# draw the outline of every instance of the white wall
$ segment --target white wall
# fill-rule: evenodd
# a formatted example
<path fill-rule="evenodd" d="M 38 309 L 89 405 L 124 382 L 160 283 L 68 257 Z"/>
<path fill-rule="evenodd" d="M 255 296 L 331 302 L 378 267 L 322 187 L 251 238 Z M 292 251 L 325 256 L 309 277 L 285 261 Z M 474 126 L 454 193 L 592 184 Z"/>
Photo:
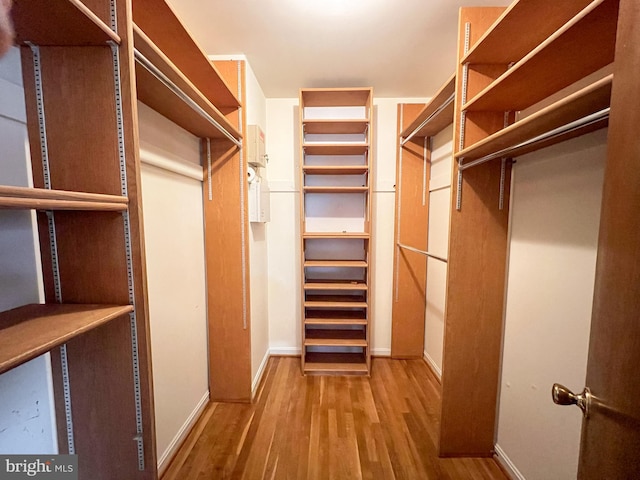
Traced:
<path fill-rule="evenodd" d="M 442 258 L 448 258 L 449 225 L 450 221 L 452 161 L 453 143 L 453 125 L 450 125 L 433 137 L 431 161 L 431 176 L 429 184 L 429 204 L 428 251 Z M 447 264 L 437 259 L 427 258 L 427 265 L 425 327 L 424 358 L 430 364 L 437 375 L 441 377 L 444 333 L 444 319 L 446 295 Z"/>
<path fill-rule="evenodd" d="M 267 150 L 270 160 L 268 169 L 271 192 L 271 221 L 268 232 L 269 294 L 269 339 L 272 353 L 287 354 L 299 354 L 301 349 L 301 319 L 299 213 L 299 190 L 298 165 L 299 137 L 298 98 L 279 99 L 267 99 Z M 397 118 L 397 103 L 425 102 L 421 99 L 374 98 L 374 144 L 373 203 L 374 239 L 372 244 L 373 260 L 372 272 L 373 280 L 372 311 L 372 353 L 378 355 L 390 355 L 392 293 L 393 247 Z"/>
<path fill-rule="evenodd" d="M 202 188 L 202 169 L 200 165 L 199 140 L 195 137 L 144 105 L 138 103 L 142 168 L 141 172 L 152 354 L 158 461 L 161 471 L 208 400 L 208 370 L 206 298 Z"/>
<path fill-rule="evenodd" d="M 37 454 L 58 452 L 51 376 L 50 357 L 48 353 L 0 375 L 0 454 Z M 0 210 L 0 312 L 31 303 L 40 303 L 44 301 L 37 229 L 34 212 L 26 211 Z M 0 62 L 0 185 L 32 186 L 31 169 L 19 52 L 18 48 L 13 48 Z"/>
<path fill-rule="evenodd" d="M 270 188 L 271 221 L 267 230 L 268 256 L 268 277 L 269 281 L 268 296 L 269 342 L 271 353 L 282 354 L 299 354 L 301 341 L 300 310 L 300 241 L 298 173 L 298 99 L 266 99 L 267 122 L 266 149 L 269 156 L 268 173 Z"/>
<path fill-rule="evenodd" d="M 513 179 L 503 361 L 498 427 L 497 450 L 519 477 L 529 480 L 558 480 L 576 477 L 582 416 L 579 409 L 555 406 L 551 400 L 551 387 L 554 382 L 562 383 L 576 392 L 584 388 L 590 326 L 603 175 L 606 152 L 606 129 L 594 133 L 518 158 L 513 170 Z"/>

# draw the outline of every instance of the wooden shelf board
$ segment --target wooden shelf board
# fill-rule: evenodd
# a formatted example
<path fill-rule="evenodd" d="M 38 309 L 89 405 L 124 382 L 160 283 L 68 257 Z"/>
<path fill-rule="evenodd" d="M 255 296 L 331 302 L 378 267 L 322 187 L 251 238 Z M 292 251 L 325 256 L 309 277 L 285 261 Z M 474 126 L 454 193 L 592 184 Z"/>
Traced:
<path fill-rule="evenodd" d="M 49 210 L 80 210 L 103 211 L 122 211 L 127 210 L 128 198 L 120 196 L 79 192 L 22 187 L 0 186 L 0 209 L 26 209 Z"/>
<path fill-rule="evenodd" d="M 366 165 L 342 165 L 320 166 L 314 166 L 307 165 L 303 166 L 303 173 L 310 175 L 359 175 L 368 173 L 369 167 Z"/>
<path fill-rule="evenodd" d="M 305 155 L 363 155 L 367 152 L 368 148 L 367 144 L 332 143 L 314 144 L 307 143 L 303 145 L 303 150 Z"/>
<path fill-rule="evenodd" d="M 308 134 L 364 134 L 369 122 L 363 119 L 305 119 L 303 123 L 304 132 Z"/>
<path fill-rule="evenodd" d="M 611 63 L 614 59 L 618 2 L 614 0 L 597 0 L 590 8 L 583 11 L 469 101 L 463 108 L 467 111 L 507 111 L 522 110 L 540 101 L 567 86 Z"/>
<path fill-rule="evenodd" d="M 110 41 L 120 44 L 122 39 L 104 22 L 79 0 L 30 0 L 13 2 L 11 13 L 16 33 L 16 44 L 23 44 L 29 42 L 41 46 L 105 45 Z"/>
<path fill-rule="evenodd" d="M 368 106 L 371 100 L 372 88 L 314 88 L 310 89 L 301 89 L 301 98 L 303 103 L 303 107 L 323 107 L 346 106 Z"/>
<path fill-rule="evenodd" d="M 129 305 L 120 306 L 104 305 L 58 304 L 33 304 L 0 313 L 0 374 L 48 351 L 83 333 L 98 327 L 116 318 L 133 311 L 133 307 Z"/>
<path fill-rule="evenodd" d="M 163 0 L 134 0 L 133 5 L 133 21 L 184 74 L 204 95 L 210 102 L 218 108 L 240 106 L 240 102 L 217 69 L 207 57 L 203 50 L 191 36 L 167 2 Z"/>
<path fill-rule="evenodd" d="M 314 325 L 336 326 L 339 325 L 366 325 L 368 324 L 367 320 L 357 319 L 336 319 L 314 318 L 305 318 L 304 324 L 309 326 Z"/>
<path fill-rule="evenodd" d="M 305 308 L 367 308 L 367 303 L 363 301 L 325 301 L 311 300 L 307 300 L 303 303 Z"/>
<path fill-rule="evenodd" d="M 306 282 L 304 285 L 304 290 L 348 290 L 363 291 L 368 289 L 367 284 L 360 282 L 338 282 L 330 281 L 323 282 L 315 280 L 315 281 Z"/>
<path fill-rule="evenodd" d="M 314 373 L 318 374 L 322 373 L 329 374 L 369 374 L 365 355 L 360 353 L 329 353 L 309 352 L 305 354 L 305 373 Z"/>
<path fill-rule="evenodd" d="M 329 268 L 333 267 L 348 268 L 366 268 L 368 265 L 366 261 L 360 260 L 305 260 L 304 263 L 304 267 L 322 267 Z"/>
<path fill-rule="evenodd" d="M 368 342 L 364 339 L 341 339 L 337 338 L 333 339 L 326 338 L 307 338 L 304 342 L 304 347 L 313 346 L 320 346 L 343 347 L 366 347 Z"/>
<path fill-rule="evenodd" d="M 409 124 L 399 135 L 404 138 L 408 136 L 424 122 L 430 116 L 436 112 L 439 108 L 455 91 L 455 75 L 454 73 L 436 93 L 431 100 L 420 112 L 414 121 Z M 454 102 L 451 102 L 448 106 L 436 115 L 424 126 L 418 130 L 415 136 L 420 137 L 426 137 L 435 135 L 453 122 L 454 112 Z"/>
<path fill-rule="evenodd" d="M 359 232 L 303 232 L 303 239 L 370 239 L 370 233 Z"/>
<path fill-rule="evenodd" d="M 608 76 L 590 85 L 515 123 L 471 146 L 457 153 L 455 158 L 463 158 L 468 162 L 534 138 L 544 133 L 601 110 L 609 106 L 612 85 L 613 75 Z M 566 135 L 532 147 L 514 152 L 509 156 L 515 156 L 530 152 L 570 138 Z M 590 130 L 586 129 L 582 131 L 573 132 L 573 137 L 606 126 L 606 120 Z"/>
<path fill-rule="evenodd" d="M 202 116 L 185 103 L 171 91 L 142 65 L 136 61 L 136 80 L 138 99 L 148 106 L 188 131 L 201 138 L 226 138 L 221 132 Z M 136 49 L 209 115 L 237 139 L 243 138 L 239 132 L 225 117 L 203 94 L 171 61 L 145 34 L 141 29 L 134 25 L 134 44 Z"/>
<path fill-rule="evenodd" d="M 365 186 L 359 186 L 355 187 L 349 186 L 304 186 L 303 189 L 305 193 L 326 193 L 330 194 L 341 193 L 357 194 L 362 193 L 366 193 L 369 191 L 369 187 Z"/>
<path fill-rule="evenodd" d="M 592 0 L 566 0 L 559 2 L 550 2 L 546 0 L 517 0 L 511 4 L 487 31 L 471 48 L 460 63 L 483 64 L 507 64 L 518 61 L 560 28 L 589 4 Z"/>

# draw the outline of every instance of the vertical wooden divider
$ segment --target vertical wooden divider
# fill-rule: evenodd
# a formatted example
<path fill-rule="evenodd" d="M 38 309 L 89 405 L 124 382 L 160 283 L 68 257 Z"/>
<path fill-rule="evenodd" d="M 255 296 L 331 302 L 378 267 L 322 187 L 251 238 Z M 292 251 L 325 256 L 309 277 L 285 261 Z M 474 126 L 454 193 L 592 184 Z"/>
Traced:
<path fill-rule="evenodd" d="M 396 203 L 395 240 L 411 247 L 427 251 L 428 219 L 428 201 L 423 206 L 423 188 L 427 189 L 430 175 L 430 163 L 427 163 L 427 175 L 424 179 L 425 158 L 424 137 L 415 137 L 402 147 L 400 143 L 400 132 L 414 120 L 424 106 L 423 104 L 399 104 L 398 109 L 398 125 L 395 199 Z M 422 358 L 424 347 L 424 332 L 427 256 L 394 245 L 394 257 L 391 356 L 395 358 Z"/>
<path fill-rule="evenodd" d="M 251 370 L 249 257 L 248 189 L 246 164 L 244 153 L 226 139 L 211 139 L 209 145 L 206 139 L 202 143 L 202 161 L 205 171 L 203 190 L 204 201 L 209 340 L 209 385 L 211 401 L 251 402 Z M 216 67 L 243 105 L 245 101 L 245 63 L 233 61 L 215 62 Z M 246 131 L 245 115 L 236 107 L 223 108 L 219 109 L 232 124 L 242 131 Z M 208 166 L 209 150 L 211 158 L 211 171 Z"/>
<path fill-rule="evenodd" d="M 496 417 L 503 324 L 503 311 L 506 262 L 510 169 L 507 169 L 504 209 L 499 211 L 501 163 L 499 159 L 463 172 L 461 211 L 456 210 L 456 186 L 452 199 L 446 303 L 442 385 L 442 404 L 439 452 L 441 456 L 491 456 L 494 450 Z M 470 22 L 469 43 L 473 45 L 502 12 L 503 8 L 478 8 L 460 9 L 458 59 L 464 56 L 465 23 Z M 504 115 L 498 112 L 475 112 L 467 115 L 464 133 L 464 144 L 469 145 L 503 127 Z M 467 100 L 505 70 L 506 66 L 481 66 L 481 74 L 469 68 Z M 454 131 L 454 154 L 460 150 L 463 73 L 463 66 L 458 62 L 457 68 Z M 453 183 L 458 179 L 458 165 L 453 163 Z"/>

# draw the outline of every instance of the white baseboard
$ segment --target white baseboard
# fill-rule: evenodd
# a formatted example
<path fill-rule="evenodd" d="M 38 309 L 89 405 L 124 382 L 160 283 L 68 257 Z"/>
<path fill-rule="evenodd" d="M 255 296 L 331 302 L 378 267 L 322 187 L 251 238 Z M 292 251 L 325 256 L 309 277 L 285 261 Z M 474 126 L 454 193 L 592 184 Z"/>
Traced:
<path fill-rule="evenodd" d="M 270 351 L 268 348 L 259 367 L 253 380 L 252 385 L 252 400 L 255 396 L 255 393 L 264 373 L 266 366 L 270 356 Z"/>
<path fill-rule="evenodd" d="M 391 349 L 389 348 L 374 348 L 370 351 L 373 356 L 384 357 L 390 357 L 391 355 Z"/>
<path fill-rule="evenodd" d="M 158 459 L 158 465 L 159 477 L 163 474 L 185 439 L 205 409 L 209 402 L 209 391 L 207 391 L 189 416 L 172 441 L 167 448 Z"/>
<path fill-rule="evenodd" d="M 301 349 L 298 347 L 272 347 L 269 351 L 269 355 L 282 356 L 297 356 L 301 355 Z"/>
<path fill-rule="evenodd" d="M 442 377 L 442 373 L 441 368 L 439 368 L 435 362 L 431 357 L 425 350 L 423 353 L 423 358 L 425 362 L 429 365 L 436 375 L 439 381 L 440 380 L 441 382 Z"/>
<path fill-rule="evenodd" d="M 513 480 L 526 480 L 525 478 L 506 454 L 500 446 L 496 444 L 495 447 L 496 457 L 498 461 L 501 465 L 507 472 Z"/>

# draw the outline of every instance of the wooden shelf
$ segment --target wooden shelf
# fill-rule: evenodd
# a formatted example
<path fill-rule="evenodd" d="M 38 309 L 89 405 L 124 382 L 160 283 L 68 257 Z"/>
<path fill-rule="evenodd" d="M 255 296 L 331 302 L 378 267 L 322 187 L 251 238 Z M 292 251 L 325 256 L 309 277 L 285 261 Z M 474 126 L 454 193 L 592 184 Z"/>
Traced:
<path fill-rule="evenodd" d="M 339 281 L 327 281 L 313 280 L 305 282 L 304 286 L 304 290 L 343 290 L 350 291 L 348 290 L 362 291 L 366 291 L 368 286 L 364 283 L 357 281 L 349 282 Z"/>
<path fill-rule="evenodd" d="M 368 144 L 331 143 L 315 144 L 307 143 L 302 146 L 305 155 L 364 155 L 368 150 Z"/>
<path fill-rule="evenodd" d="M 366 312 L 363 310 L 322 310 L 306 309 L 304 324 L 307 325 L 367 325 Z"/>
<path fill-rule="evenodd" d="M 370 239 L 370 233 L 359 232 L 303 232 L 303 239 Z"/>
<path fill-rule="evenodd" d="M 307 295 L 304 304 L 304 308 L 367 308 L 368 306 L 363 295 Z"/>
<path fill-rule="evenodd" d="M 319 346 L 352 347 L 367 347 L 366 333 L 364 329 L 353 330 L 341 329 L 306 329 L 305 336 L 305 346 Z"/>
<path fill-rule="evenodd" d="M 360 260 L 304 260 L 304 267 L 312 267 L 333 268 L 337 267 L 344 268 L 366 268 L 368 265 L 366 261 Z"/>
<path fill-rule="evenodd" d="M 303 172 L 308 175 L 360 175 L 368 173 L 369 169 L 367 165 L 342 165 L 320 166 L 315 166 L 305 165 L 303 168 Z"/>
<path fill-rule="evenodd" d="M 366 362 L 366 356 L 362 353 L 344 353 L 322 352 L 309 352 L 305 354 L 305 373 L 314 373 L 318 374 L 322 373 L 329 374 L 333 373 L 342 374 L 368 374 L 368 368 Z"/>
<path fill-rule="evenodd" d="M 128 198 L 120 196 L 44 189 L 22 187 L 0 186 L 0 209 L 26 209 L 49 210 L 79 210 L 102 211 L 122 211 L 127 210 Z"/>
<path fill-rule="evenodd" d="M 133 311 L 133 307 L 129 305 L 120 306 L 102 305 L 46 304 L 33 304 L 0 313 L 0 374 L 42 354 L 64 343 L 73 338 L 123 315 Z"/>
<path fill-rule="evenodd" d="M 140 62 L 136 61 L 136 80 L 138 99 L 148 106 L 188 131 L 201 138 L 227 138 L 216 127 L 199 113 L 190 107 L 145 67 Z M 203 94 L 144 33 L 138 26 L 134 24 L 134 43 L 136 50 L 148 60 L 216 122 L 226 129 L 236 139 L 242 138 L 241 134 Z"/>
<path fill-rule="evenodd" d="M 110 41 L 120 44 L 121 39 L 107 24 L 79 0 L 29 0 L 13 2 L 11 11 L 16 33 L 16 44 L 23 44 L 29 42 L 41 46 L 105 45 Z"/>
<path fill-rule="evenodd" d="M 357 187 L 347 186 L 304 186 L 303 189 L 304 193 L 326 193 L 330 194 L 343 193 L 347 193 L 351 194 L 358 193 L 368 193 L 370 187 L 362 186 Z"/>
<path fill-rule="evenodd" d="M 482 64 L 507 64 L 518 61 L 560 28 L 589 4 L 592 0 L 565 0 L 558 2 L 550 2 L 546 0 L 517 0 L 511 4 L 482 37 L 471 48 L 466 56 L 462 58 L 461 63 Z"/>
<path fill-rule="evenodd" d="M 534 138 L 544 133 L 606 108 L 610 105 L 610 99 L 613 75 L 610 75 L 560 100 L 528 117 L 505 128 L 475 144 L 457 153 L 455 158 L 462 158 L 469 161 L 494 153 Z M 584 130 L 577 130 L 566 135 L 556 137 L 548 141 L 532 146 L 524 147 L 511 153 L 510 156 L 521 155 L 565 140 L 586 133 Z M 605 127 L 607 123 L 606 119 L 599 123 L 588 127 L 590 131 Z"/>
<path fill-rule="evenodd" d="M 414 121 L 409 124 L 400 134 L 401 138 L 406 138 L 419 128 L 415 134 L 418 137 L 425 137 L 432 136 L 443 130 L 447 126 L 453 122 L 454 110 L 454 102 L 452 101 L 444 108 L 438 111 L 455 92 L 455 74 L 445 82 L 431 100 L 420 112 Z M 428 123 L 420 127 L 430 117 L 431 117 Z"/>
<path fill-rule="evenodd" d="M 324 107 L 347 106 L 368 106 L 372 92 L 370 88 L 319 88 L 315 89 L 305 89 L 300 93 L 305 107 Z"/>
<path fill-rule="evenodd" d="M 363 119 L 305 119 L 303 123 L 304 132 L 308 134 L 364 134 L 368 125 L 368 121 Z"/>
<path fill-rule="evenodd" d="M 169 5 L 163 0 L 133 0 L 133 21 L 163 53 L 195 86 L 214 105 L 219 108 L 240 106 L 240 102 L 213 64 L 207 57 L 203 50 L 194 40 L 182 24 Z"/>
<path fill-rule="evenodd" d="M 593 3 L 522 59 L 463 106 L 465 111 L 506 111 L 523 110 L 614 61 L 618 2 L 614 0 L 599 0 Z"/>

